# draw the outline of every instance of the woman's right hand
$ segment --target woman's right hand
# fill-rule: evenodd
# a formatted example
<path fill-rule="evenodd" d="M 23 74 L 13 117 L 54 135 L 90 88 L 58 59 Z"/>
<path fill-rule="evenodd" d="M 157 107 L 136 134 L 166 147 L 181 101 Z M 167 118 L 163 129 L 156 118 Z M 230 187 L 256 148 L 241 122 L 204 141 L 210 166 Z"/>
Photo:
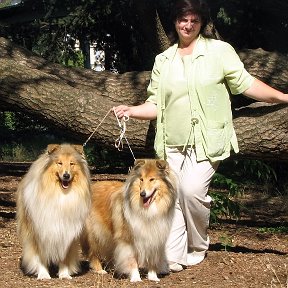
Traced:
<path fill-rule="evenodd" d="M 131 107 L 130 107 L 126 105 L 118 105 L 120 106 L 113 107 L 112 110 L 116 115 L 119 119 L 121 119 L 125 116 L 129 116 L 128 117 L 132 116 L 131 113 Z"/>
<path fill-rule="evenodd" d="M 129 118 L 133 118 L 141 120 L 151 120 L 156 119 L 157 114 L 157 110 L 156 105 L 150 102 L 146 102 L 144 103 L 139 105 L 133 106 L 121 105 L 113 107 L 112 110 L 120 120 L 121 119 L 125 116 Z"/>

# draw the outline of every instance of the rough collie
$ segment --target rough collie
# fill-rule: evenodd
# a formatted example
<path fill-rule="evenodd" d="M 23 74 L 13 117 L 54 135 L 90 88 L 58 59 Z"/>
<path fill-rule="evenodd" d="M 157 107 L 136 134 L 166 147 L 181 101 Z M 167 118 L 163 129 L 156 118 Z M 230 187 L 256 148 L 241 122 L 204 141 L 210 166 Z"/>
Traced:
<path fill-rule="evenodd" d="M 92 203 L 91 210 L 86 222 L 85 231 L 81 240 L 82 247 L 84 254 L 88 255 L 90 263 L 90 267 L 99 273 L 107 273 L 102 267 L 102 262 L 111 263 L 115 264 L 115 270 L 117 274 L 125 274 L 129 277 L 131 282 L 141 281 L 139 268 L 145 268 L 148 272 L 148 280 L 159 281 L 157 273 L 169 271 L 165 254 L 165 245 L 170 229 L 175 207 L 175 203 L 177 195 L 176 191 L 176 179 L 167 162 L 163 160 L 142 159 L 135 161 L 134 167 L 128 175 L 125 183 L 118 181 L 99 181 L 92 184 Z"/>
<path fill-rule="evenodd" d="M 71 279 L 71 275 L 78 272 L 79 263 L 78 259 L 79 249 L 79 239 L 90 208 L 91 198 L 90 172 L 85 158 L 82 146 L 78 145 L 62 144 L 52 144 L 47 147 L 46 152 L 41 155 L 31 166 L 27 173 L 21 181 L 18 188 L 17 195 L 17 227 L 19 238 L 23 248 L 21 266 L 25 273 L 37 275 L 37 279 L 50 279 L 49 268 L 51 264 L 59 266 L 58 274 L 59 278 Z"/>

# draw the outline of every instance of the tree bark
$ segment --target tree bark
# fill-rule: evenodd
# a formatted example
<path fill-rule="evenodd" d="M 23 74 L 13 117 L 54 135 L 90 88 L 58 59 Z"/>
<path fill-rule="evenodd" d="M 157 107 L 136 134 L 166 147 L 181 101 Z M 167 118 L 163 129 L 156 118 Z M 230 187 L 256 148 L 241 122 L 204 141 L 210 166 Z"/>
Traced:
<path fill-rule="evenodd" d="M 119 135 L 120 129 L 114 114 L 109 112 L 112 107 L 121 103 L 132 105 L 142 103 L 146 98 L 146 90 L 150 75 L 150 71 L 138 72 L 130 72 L 119 75 L 108 72 L 96 72 L 86 69 L 67 68 L 60 65 L 49 63 L 28 51 L 14 45 L 6 39 L 0 38 L 0 100 L 1 110 L 14 110 L 28 113 L 43 121 L 48 125 L 52 125 L 75 136 L 82 145 L 94 131 L 90 141 L 113 148 L 114 142 Z M 258 105 L 262 103 L 253 103 L 247 106 L 236 105 L 234 125 L 237 133 L 242 157 L 269 159 L 287 161 L 288 157 L 287 117 L 288 111 L 287 105 Z M 252 74 L 280 90 L 287 91 L 288 76 L 287 57 L 273 53 L 269 53 L 262 50 L 253 51 L 247 50 L 239 54 L 246 65 L 247 70 Z M 153 155 L 154 126 L 152 122 L 130 119 L 127 123 L 126 137 L 133 151 L 137 154 Z M 232 98 L 243 99 L 240 95 Z M 123 147 L 128 150 L 127 145 Z"/>
<path fill-rule="evenodd" d="M 158 14 L 155 1 L 139 0 L 135 0 L 137 1 L 133 1 L 133 7 L 138 16 L 140 24 L 139 27 L 144 38 L 149 45 L 152 49 L 149 51 L 153 52 L 153 58 L 157 54 L 163 51 L 169 47 L 169 41 L 167 36 L 165 32 Z M 145 25 L 141 25 L 141 23 L 145 23 Z"/>

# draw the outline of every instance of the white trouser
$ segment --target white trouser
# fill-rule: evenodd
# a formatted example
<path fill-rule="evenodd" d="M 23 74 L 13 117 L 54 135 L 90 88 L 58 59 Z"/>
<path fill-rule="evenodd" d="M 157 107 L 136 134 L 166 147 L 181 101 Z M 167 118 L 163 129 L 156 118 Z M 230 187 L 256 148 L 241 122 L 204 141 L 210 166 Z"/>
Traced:
<path fill-rule="evenodd" d="M 178 200 L 176 204 L 175 214 L 170 234 L 168 238 L 166 247 L 167 257 L 168 261 L 176 262 L 186 266 L 187 253 L 195 251 L 204 251 L 208 250 L 209 244 L 209 238 L 207 234 L 207 230 L 209 226 L 211 196 L 207 195 L 210 182 L 220 162 L 212 163 L 208 161 L 197 162 L 195 153 L 193 149 L 182 152 L 179 148 L 167 148 L 167 160 L 170 166 L 176 173 L 179 179 Z"/>

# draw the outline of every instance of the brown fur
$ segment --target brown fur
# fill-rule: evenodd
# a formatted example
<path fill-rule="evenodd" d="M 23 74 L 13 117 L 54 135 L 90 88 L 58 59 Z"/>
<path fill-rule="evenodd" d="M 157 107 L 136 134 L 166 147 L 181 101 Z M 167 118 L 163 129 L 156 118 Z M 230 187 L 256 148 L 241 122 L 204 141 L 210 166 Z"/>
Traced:
<path fill-rule="evenodd" d="M 106 263 L 114 263 L 116 267 L 116 272 L 129 275 L 132 282 L 141 280 L 138 268 L 141 267 L 148 269 L 148 279 L 156 281 L 159 281 L 156 272 L 167 272 L 167 266 L 165 252 L 165 244 L 169 233 L 174 211 L 176 196 L 176 182 L 175 177 L 167 162 L 163 160 L 159 160 L 143 159 L 144 160 L 136 160 L 133 169 L 129 174 L 125 183 L 118 181 L 100 181 L 92 184 L 92 208 L 86 222 L 85 233 L 82 239 L 82 244 L 83 250 L 88 256 L 90 261 L 90 265 L 97 273 L 106 273 L 102 267 L 102 260 Z"/>
<path fill-rule="evenodd" d="M 50 144 L 47 149 L 31 166 L 29 170 L 20 183 L 17 192 L 17 226 L 19 238 L 23 248 L 22 261 L 21 265 L 25 273 L 37 275 L 38 279 L 50 279 L 49 268 L 49 264 L 54 264 L 59 265 L 59 278 L 71 278 L 71 274 L 78 272 L 78 244 L 85 220 L 89 211 L 91 201 L 90 186 L 90 175 L 87 163 L 84 154 L 82 146 L 78 145 L 62 144 Z"/>

